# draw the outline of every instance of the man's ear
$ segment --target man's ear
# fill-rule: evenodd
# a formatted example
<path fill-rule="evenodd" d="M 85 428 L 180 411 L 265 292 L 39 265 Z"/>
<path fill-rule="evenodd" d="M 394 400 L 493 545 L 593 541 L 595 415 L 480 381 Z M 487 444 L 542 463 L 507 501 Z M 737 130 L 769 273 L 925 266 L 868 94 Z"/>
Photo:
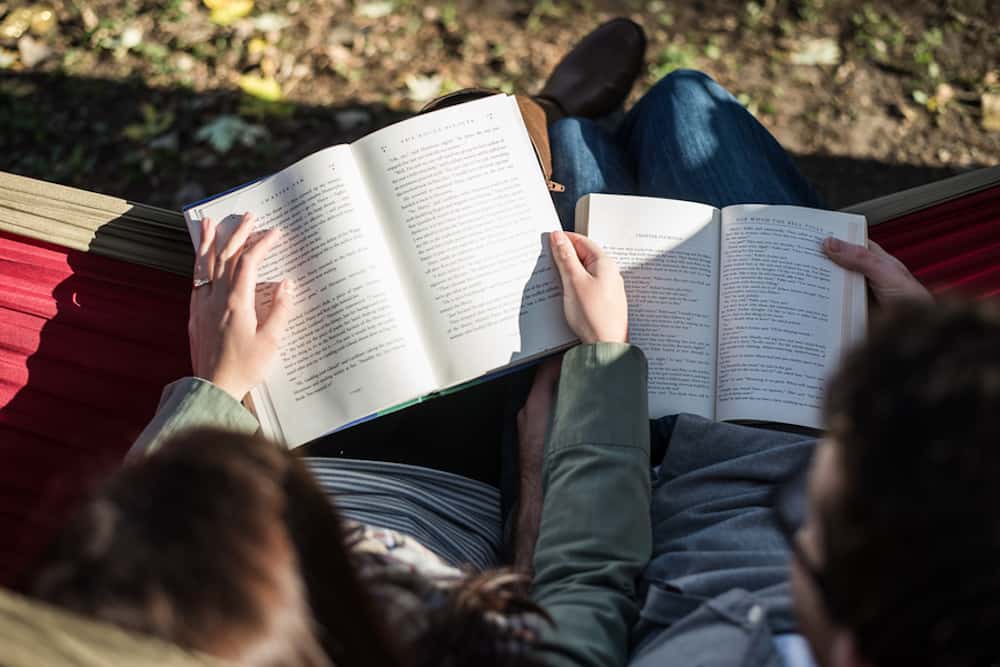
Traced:
<path fill-rule="evenodd" d="M 861 655 L 853 634 L 849 631 L 845 629 L 837 629 L 831 643 L 831 656 L 830 667 L 874 667 L 874 664 Z"/>

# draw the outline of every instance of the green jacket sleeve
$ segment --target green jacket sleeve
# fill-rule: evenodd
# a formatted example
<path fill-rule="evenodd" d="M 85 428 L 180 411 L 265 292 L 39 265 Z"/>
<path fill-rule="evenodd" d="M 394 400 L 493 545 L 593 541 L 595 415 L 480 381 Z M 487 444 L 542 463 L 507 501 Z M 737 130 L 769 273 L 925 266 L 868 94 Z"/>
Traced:
<path fill-rule="evenodd" d="M 610 667 L 626 664 L 629 630 L 638 618 L 635 581 L 651 554 L 648 400 L 645 357 L 639 349 L 625 344 L 601 343 L 576 347 L 564 355 L 554 416 L 543 463 L 543 510 L 534 559 L 533 597 L 555 620 L 555 627 L 544 636 L 540 651 L 547 664 Z"/>
<path fill-rule="evenodd" d="M 242 433 L 253 434 L 260 428 L 257 420 L 242 404 L 227 393 L 210 382 L 199 378 L 188 377 L 175 381 L 165 387 L 156 413 L 151 422 L 147 425 L 129 451 L 127 458 L 150 453 L 159 447 L 172 436 L 185 430 L 197 428 L 220 428 Z"/>

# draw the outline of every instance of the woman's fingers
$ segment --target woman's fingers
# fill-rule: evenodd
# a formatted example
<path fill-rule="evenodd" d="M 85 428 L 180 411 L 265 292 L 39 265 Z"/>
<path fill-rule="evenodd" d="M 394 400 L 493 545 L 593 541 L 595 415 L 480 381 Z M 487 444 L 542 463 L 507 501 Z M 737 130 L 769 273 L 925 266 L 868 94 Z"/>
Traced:
<path fill-rule="evenodd" d="M 193 282 L 190 300 L 189 336 L 193 341 L 198 327 L 196 319 L 201 308 L 202 303 L 210 292 L 211 288 L 211 282 L 215 276 L 215 263 L 216 255 L 214 246 L 216 229 L 214 222 L 209 217 L 203 217 L 201 221 L 201 239 L 196 253 L 195 264 L 193 270 Z M 195 288 L 194 286 L 199 281 L 210 281 Z"/>
<path fill-rule="evenodd" d="M 243 214 L 242 218 L 230 237 L 223 243 L 224 238 L 216 235 L 216 245 L 218 249 L 218 255 L 216 259 L 216 275 L 231 273 L 237 259 L 253 229 L 253 215 L 248 212 Z"/>
<path fill-rule="evenodd" d="M 264 233 L 241 252 L 237 261 L 232 280 L 232 294 L 242 302 L 248 305 L 252 305 L 260 265 L 265 259 L 277 240 L 279 233 L 277 228 L 271 228 Z"/>
<path fill-rule="evenodd" d="M 287 279 L 277 285 L 273 294 L 271 308 L 265 319 L 258 327 L 258 332 L 269 338 L 270 341 L 276 345 L 285 329 L 291 315 L 292 307 L 293 283 Z"/>
<path fill-rule="evenodd" d="M 201 239 L 197 250 L 193 275 L 195 280 L 212 280 L 214 276 L 216 255 L 215 246 L 216 226 L 212 220 L 206 216 L 201 219 Z"/>
<path fill-rule="evenodd" d="M 193 370 L 196 375 L 212 382 L 238 400 L 263 380 L 269 365 L 273 362 L 280 337 L 287 325 L 292 309 L 289 282 L 285 281 L 273 295 L 269 312 L 256 316 L 255 293 L 261 267 L 279 234 L 275 229 L 256 235 L 252 234 L 254 217 L 245 213 L 230 236 L 217 231 L 210 220 L 202 220 L 202 238 L 198 246 L 196 269 L 201 272 L 212 266 L 211 285 L 195 288 L 192 295 L 189 325 Z M 204 274 L 197 274 L 195 278 L 208 279 Z"/>

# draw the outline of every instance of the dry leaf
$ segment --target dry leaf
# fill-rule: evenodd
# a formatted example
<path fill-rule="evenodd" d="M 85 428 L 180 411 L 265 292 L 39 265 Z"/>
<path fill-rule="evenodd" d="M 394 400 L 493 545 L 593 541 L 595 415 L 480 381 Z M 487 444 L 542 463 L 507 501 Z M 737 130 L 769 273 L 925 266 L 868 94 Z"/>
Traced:
<path fill-rule="evenodd" d="M 841 58 L 841 52 L 838 43 L 832 38 L 807 39 L 790 55 L 790 63 L 798 65 L 835 65 L 839 63 Z"/>
<path fill-rule="evenodd" d="M 384 1 L 364 2 L 356 7 L 355 13 L 363 18 L 376 19 L 384 17 L 392 13 L 395 8 L 395 3 L 389 0 Z"/>
<path fill-rule="evenodd" d="M 239 82 L 239 86 L 244 92 L 253 97 L 270 102 L 275 102 L 279 101 L 283 98 L 283 94 L 280 84 L 272 77 L 264 77 L 254 74 L 247 74 L 240 77 Z"/>
<path fill-rule="evenodd" d="M 203 0 L 204 5 L 211 11 L 211 20 L 220 25 L 228 25 L 233 22 L 248 15 L 254 8 L 254 0 Z"/>
<path fill-rule="evenodd" d="M 423 76 L 411 75 L 405 81 L 410 99 L 417 103 L 423 103 L 429 101 L 437 96 L 440 92 L 442 84 L 442 77 L 437 75 L 427 77 Z"/>
<path fill-rule="evenodd" d="M 123 30 L 120 39 L 121 47 L 127 50 L 131 49 L 141 44 L 143 37 L 143 31 L 141 27 L 137 25 L 130 25 Z"/>
<path fill-rule="evenodd" d="M 15 40 L 21 37 L 30 27 L 32 15 L 31 8 L 27 7 L 15 9 L 9 13 L 0 25 L 0 37 L 9 40 Z"/>
<path fill-rule="evenodd" d="M 258 37 L 254 37 L 247 43 L 247 53 L 252 58 L 258 57 L 268 50 L 268 41 Z"/>
<path fill-rule="evenodd" d="M 52 53 L 52 49 L 42 42 L 34 39 L 28 35 L 24 35 L 18 41 L 18 45 L 21 61 L 26 68 L 31 68 L 48 58 Z"/>

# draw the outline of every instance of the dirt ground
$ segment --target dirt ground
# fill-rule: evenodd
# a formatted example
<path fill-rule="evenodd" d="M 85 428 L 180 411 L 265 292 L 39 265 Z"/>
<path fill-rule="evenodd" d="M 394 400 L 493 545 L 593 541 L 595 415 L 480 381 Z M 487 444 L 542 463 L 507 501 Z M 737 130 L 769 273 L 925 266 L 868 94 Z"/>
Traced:
<path fill-rule="evenodd" d="M 476 84 L 517 92 L 536 92 L 553 66 L 578 39 L 606 18 L 625 14 L 643 25 L 648 35 L 647 69 L 631 95 L 633 101 L 667 72 L 683 67 L 701 68 L 725 85 L 775 134 L 834 207 L 1000 162 L 1000 120 L 991 109 L 1000 105 L 1000 1 L 980 0 L 886 2 L 843 0 L 704 0 L 488 2 L 484 1 L 344 0 L 70 0 L 56 3 L 0 2 L 0 169 L 174 208 L 274 171 L 321 147 L 353 139 L 409 114 L 440 93 Z"/>

